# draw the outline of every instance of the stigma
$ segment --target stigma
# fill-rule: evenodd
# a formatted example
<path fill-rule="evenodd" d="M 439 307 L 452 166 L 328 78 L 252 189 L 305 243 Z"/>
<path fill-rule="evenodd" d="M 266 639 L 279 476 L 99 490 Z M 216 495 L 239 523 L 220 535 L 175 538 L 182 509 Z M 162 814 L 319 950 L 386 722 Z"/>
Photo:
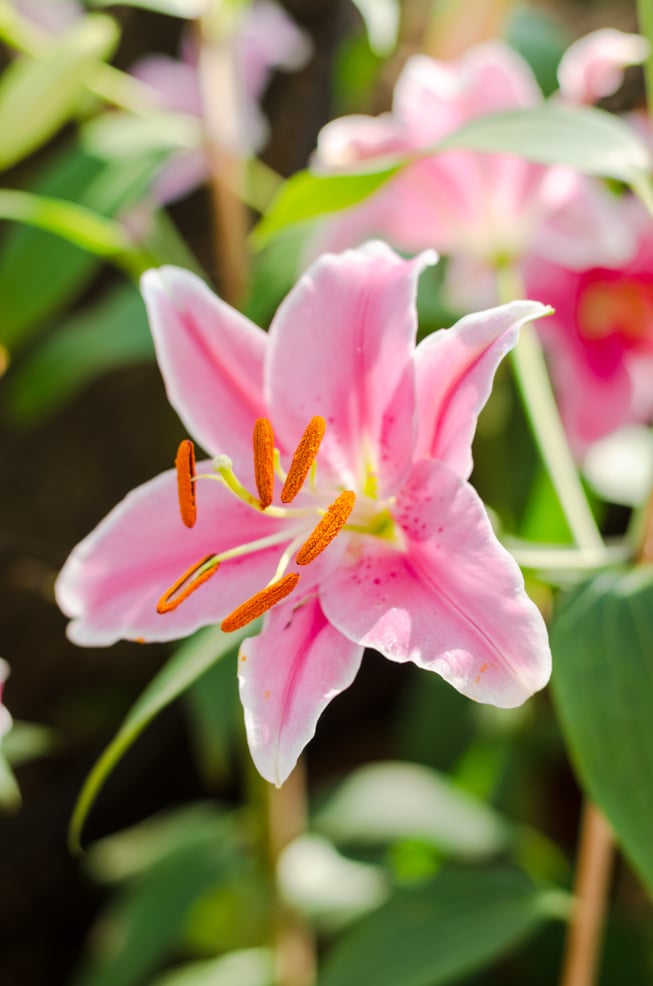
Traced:
<path fill-rule="evenodd" d="M 277 533 L 205 557 L 190 567 L 163 593 L 157 604 L 157 612 L 162 615 L 173 611 L 230 560 L 278 545 L 282 551 L 277 570 L 269 583 L 241 604 L 221 621 L 221 630 L 232 632 L 249 624 L 293 593 L 300 580 L 300 573 L 287 570 L 293 561 L 298 566 L 307 566 L 323 553 L 345 527 L 355 505 L 356 493 L 344 489 L 326 508 L 323 500 L 310 505 L 290 506 L 304 488 L 309 476 L 312 490 L 320 446 L 326 430 L 324 417 L 315 416 L 309 421 L 292 458 L 286 474 L 281 467 L 279 451 L 275 448 L 273 427 L 268 418 L 258 418 L 254 425 L 252 438 L 255 494 L 238 479 L 228 456 L 220 455 L 214 460 L 212 474 L 196 475 L 194 445 L 189 439 L 180 443 L 175 460 L 179 513 L 185 527 L 193 527 L 197 517 L 196 482 L 200 479 L 217 479 L 235 496 L 249 507 L 268 516 L 287 519 L 293 523 Z M 280 506 L 274 504 L 275 478 L 281 480 Z"/>

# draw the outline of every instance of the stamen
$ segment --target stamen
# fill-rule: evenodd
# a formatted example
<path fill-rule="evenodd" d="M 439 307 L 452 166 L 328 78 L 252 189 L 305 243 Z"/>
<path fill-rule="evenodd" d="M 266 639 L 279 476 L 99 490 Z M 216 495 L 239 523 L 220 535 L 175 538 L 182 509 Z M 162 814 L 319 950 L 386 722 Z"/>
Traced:
<path fill-rule="evenodd" d="M 193 442 L 187 439 L 179 444 L 175 461 L 177 476 L 178 499 L 180 512 L 182 521 L 189 529 L 195 525 L 197 515 L 195 487 L 195 454 Z"/>
<path fill-rule="evenodd" d="M 274 487 L 274 436 L 271 422 L 266 418 L 259 418 L 255 423 L 253 435 L 254 462 L 255 480 L 261 508 L 264 510 L 272 504 Z"/>
<path fill-rule="evenodd" d="M 325 419 L 320 416 L 314 416 L 309 423 L 300 441 L 291 463 L 281 494 L 281 502 L 290 503 L 300 491 L 315 460 L 325 431 L 326 425 Z"/>
<path fill-rule="evenodd" d="M 219 565 L 215 555 L 210 554 L 188 568 L 162 596 L 157 604 L 157 613 L 163 614 L 173 611 L 201 585 L 207 581 L 218 569 Z"/>
<path fill-rule="evenodd" d="M 290 594 L 296 586 L 300 577 L 298 573 L 293 572 L 274 582 L 253 596 L 238 607 L 221 622 L 221 629 L 225 632 L 232 632 L 245 626 L 260 616 Z"/>
<path fill-rule="evenodd" d="M 345 491 L 329 506 L 327 511 L 298 552 L 296 559 L 298 565 L 307 565 L 320 555 L 336 537 L 346 523 L 354 507 L 356 496 L 353 491 Z"/>

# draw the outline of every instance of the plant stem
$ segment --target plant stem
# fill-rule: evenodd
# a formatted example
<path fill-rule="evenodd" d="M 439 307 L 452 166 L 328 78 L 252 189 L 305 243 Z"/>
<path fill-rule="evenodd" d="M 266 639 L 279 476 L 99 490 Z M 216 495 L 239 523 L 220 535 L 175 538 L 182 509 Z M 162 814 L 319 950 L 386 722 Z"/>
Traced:
<path fill-rule="evenodd" d="M 513 370 L 522 401 L 532 432 L 577 546 L 588 551 L 599 552 L 603 547 L 603 541 L 584 493 L 561 420 L 540 343 L 532 326 L 526 325 L 521 330 L 519 343 L 512 353 Z M 503 302 L 525 296 L 514 268 L 499 271 L 499 290 Z"/>
<path fill-rule="evenodd" d="M 314 943 L 305 922 L 287 905 L 280 894 L 277 877 L 279 857 L 288 844 L 305 831 L 307 814 L 306 781 L 304 766 L 301 760 L 280 789 L 266 784 L 265 801 L 267 823 L 266 836 L 266 852 L 269 871 L 273 879 L 275 898 L 275 924 L 274 931 L 276 962 L 276 986 L 311 986 L 315 979 L 315 954 Z"/>
<path fill-rule="evenodd" d="M 603 816 L 591 802 L 587 801 L 584 808 L 580 836 L 577 869 L 575 883 L 575 901 L 565 947 L 560 986 L 593 986 L 596 977 L 613 856 L 613 844 L 611 832 Z"/>
<path fill-rule="evenodd" d="M 649 44 L 649 52 L 643 66 L 648 109 L 651 122 L 653 122 L 653 5 L 650 0 L 637 0 L 637 12 L 640 34 L 648 40 Z"/>
<path fill-rule="evenodd" d="M 236 308 L 244 302 L 249 281 L 247 244 L 248 218 L 243 199 L 245 184 L 245 173 L 242 159 L 236 149 L 242 146 L 241 121 L 243 116 L 239 104 L 238 84 L 234 64 L 234 50 L 227 33 L 219 35 L 214 20 L 209 15 L 199 25 L 200 50 L 199 55 L 199 75 L 202 100 L 206 151 L 209 164 L 209 179 L 213 213 L 213 227 L 215 258 L 220 275 L 218 279 L 222 297 Z"/>

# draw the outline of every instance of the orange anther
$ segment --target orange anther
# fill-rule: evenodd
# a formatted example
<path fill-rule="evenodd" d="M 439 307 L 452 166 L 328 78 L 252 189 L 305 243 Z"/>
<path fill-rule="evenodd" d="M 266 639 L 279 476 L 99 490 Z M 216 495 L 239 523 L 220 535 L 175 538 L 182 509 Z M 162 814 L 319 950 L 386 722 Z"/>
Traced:
<path fill-rule="evenodd" d="M 274 436 L 271 422 L 266 418 L 258 418 L 255 424 L 253 435 L 254 462 L 255 480 L 261 508 L 264 509 L 271 505 L 273 499 L 274 483 Z"/>
<path fill-rule="evenodd" d="M 175 461 L 177 476 L 178 499 L 180 512 L 183 523 L 189 528 L 193 527 L 196 521 L 197 512 L 196 507 L 195 484 L 195 454 L 193 442 L 185 438 L 179 445 Z"/>
<path fill-rule="evenodd" d="M 294 455 L 281 493 L 281 502 L 290 504 L 301 489 L 319 450 L 320 445 L 325 432 L 326 422 L 322 416 L 314 416 L 307 426 Z"/>
<path fill-rule="evenodd" d="M 225 632 L 232 632 L 245 626 L 263 614 L 291 593 L 296 586 L 300 577 L 298 573 L 292 572 L 273 583 L 254 595 L 221 621 L 221 629 Z"/>
<path fill-rule="evenodd" d="M 157 613 L 163 614 L 173 611 L 201 585 L 207 581 L 218 570 L 219 562 L 204 571 L 200 569 L 216 556 L 210 554 L 188 568 L 162 596 L 157 604 Z M 197 571 L 201 573 L 196 575 Z"/>
<path fill-rule="evenodd" d="M 326 549 L 345 525 L 354 507 L 356 496 L 353 491 L 345 491 L 329 506 L 327 511 L 297 553 L 296 562 L 300 565 L 307 565 Z"/>

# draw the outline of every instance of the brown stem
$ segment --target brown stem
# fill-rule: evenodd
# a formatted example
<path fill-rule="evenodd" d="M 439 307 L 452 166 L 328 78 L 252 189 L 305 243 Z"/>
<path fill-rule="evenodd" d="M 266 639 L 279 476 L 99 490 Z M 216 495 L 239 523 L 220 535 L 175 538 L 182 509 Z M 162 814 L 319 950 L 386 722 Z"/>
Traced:
<path fill-rule="evenodd" d="M 237 307 L 243 304 L 247 291 L 249 278 L 246 238 L 248 230 L 247 211 L 241 195 L 245 180 L 243 160 L 239 150 L 242 146 L 240 95 L 234 63 L 234 47 L 228 37 L 219 38 L 208 24 L 200 24 L 199 78 L 202 97 L 206 152 L 209 165 L 209 181 L 212 205 L 215 260 L 219 274 L 218 281 L 222 297 L 229 303 Z"/>
<path fill-rule="evenodd" d="M 274 934 L 277 970 L 276 986 L 311 986 L 315 979 L 315 952 L 313 939 L 304 921 L 286 903 L 280 895 L 275 876 L 280 855 L 286 846 L 305 831 L 307 811 L 306 796 L 306 779 L 302 760 L 280 789 L 269 785 L 266 790 L 267 826 L 267 852 L 269 872 L 273 875 L 276 897 Z"/>
<path fill-rule="evenodd" d="M 595 983 L 607 905 L 607 898 L 614 853 L 611 831 L 604 817 L 589 800 L 584 808 L 581 826 L 577 868 L 574 888 L 575 900 L 565 946 L 560 986 L 591 986 Z"/>

